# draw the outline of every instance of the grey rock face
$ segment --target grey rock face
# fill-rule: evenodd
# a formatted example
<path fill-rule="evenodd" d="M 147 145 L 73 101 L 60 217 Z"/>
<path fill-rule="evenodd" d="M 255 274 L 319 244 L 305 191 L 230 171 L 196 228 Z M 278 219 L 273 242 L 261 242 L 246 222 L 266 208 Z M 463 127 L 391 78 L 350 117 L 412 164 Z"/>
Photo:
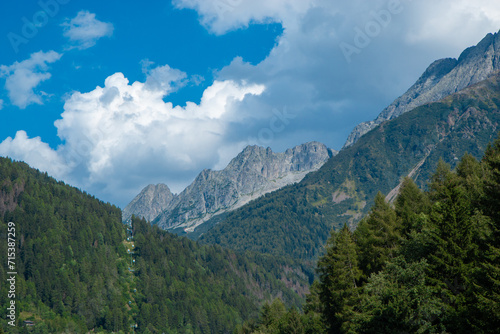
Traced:
<path fill-rule="evenodd" d="M 167 229 L 182 227 L 188 232 L 192 231 L 195 227 L 216 215 L 239 207 L 258 197 L 292 183 L 299 182 L 307 173 L 319 169 L 329 158 L 337 153 L 317 141 L 297 146 L 282 153 L 275 153 L 269 148 L 254 146 L 248 146 L 221 171 L 203 170 L 197 177 L 191 185 L 169 202 L 164 210 L 153 222 L 162 228 Z"/>
<path fill-rule="evenodd" d="M 122 220 L 127 223 L 131 218 L 133 214 L 141 218 L 145 218 L 146 220 L 151 221 L 155 218 L 162 212 L 163 212 L 174 197 L 169 188 L 164 184 L 151 185 L 144 188 L 122 211 Z"/>
<path fill-rule="evenodd" d="M 357 141 L 360 137 L 374 128 L 383 122 L 394 118 L 421 105 L 431 102 L 436 102 L 447 96 L 486 79 L 500 70 L 500 33 L 488 34 L 478 45 L 466 49 L 460 56 L 458 60 L 449 58 L 436 61 L 428 67 L 428 68 L 415 84 L 404 94 L 383 110 L 375 120 L 359 124 L 350 134 L 343 148 L 349 147 Z"/>

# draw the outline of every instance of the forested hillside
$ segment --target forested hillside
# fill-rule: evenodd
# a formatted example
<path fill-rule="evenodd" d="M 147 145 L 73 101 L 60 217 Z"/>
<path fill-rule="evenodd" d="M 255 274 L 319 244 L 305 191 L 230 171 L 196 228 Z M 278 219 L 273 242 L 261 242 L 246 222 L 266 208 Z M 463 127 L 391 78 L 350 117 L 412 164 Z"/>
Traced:
<path fill-rule="evenodd" d="M 422 192 L 410 178 L 406 178 L 394 206 L 386 202 L 381 192 L 375 196 L 374 205 L 367 216 L 361 220 L 356 230 L 352 231 L 345 225 L 329 237 L 325 253 L 320 257 L 317 266 L 319 280 L 314 283 L 302 314 L 293 308 L 289 310 L 278 300 L 264 306 L 257 322 L 249 321 L 241 328 L 240 333 L 451 333 L 498 333 L 500 324 L 500 137 L 486 152 L 480 163 L 471 154 L 463 157 L 453 173 L 444 161 L 439 162 L 427 191 Z"/>
<path fill-rule="evenodd" d="M 106 328 L 110 330 L 127 328 L 133 321 L 126 309 L 126 283 L 123 279 L 127 271 L 126 262 L 120 261 L 126 254 L 122 242 L 125 237 L 125 231 L 120 219 L 121 215 L 119 208 L 101 202 L 90 196 L 30 168 L 27 164 L 14 162 L 5 158 L 0 158 L 0 234 L 6 239 L 8 222 L 15 223 L 16 255 L 16 282 L 17 326 L 22 325 L 24 320 L 34 320 L 40 332 L 82 332 L 97 327 Z M 7 315 L 7 284 L 2 284 L 0 295 L 1 313 Z M 5 262 L 0 267 L 0 281 L 5 282 L 7 278 Z M 2 241 L 0 245 L 0 252 L 7 255 L 7 243 Z M 8 333 L 15 333 L 17 328 L 9 327 Z M 5 329 L 7 319 L 3 317 L 1 321 Z"/>
<path fill-rule="evenodd" d="M 95 332 L 184 333 L 229 333 L 246 320 L 257 316 L 260 304 L 280 296 L 288 306 L 300 306 L 314 273 L 305 274 L 300 270 L 293 271 L 294 263 L 256 254 L 240 254 L 214 246 L 204 246 L 153 227 L 144 221 L 133 219 L 133 236 L 126 235 L 126 226 L 121 223 L 121 214 L 119 209 L 54 179 L 22 163 L 0 157 L 0 235 L 6 241 L 8 229 L 15 225 L 15 299 L 8 297 L 9 284 L 0 285 L 0 312 L 5 315 L 12 299 L 16 302 L 15 327 L 8 324 L 4 316 L 0 321 L 0 327 L 7 333 L 26 333 L 25 321 L 29 321 L 31 333 L 84 333 L 91 330 Z M 3 256 L 4 262 L 0 268 L 0 280 L 6 283 L 7 277 L 7 259 Z M 7 254 L 8 242 L 0 242 L 0 253 Z"/>
<path fill-rule="evenodd" d="M 465 90 L 450 96 L 439 102 L 424 105 L 393 120 L 384 123 L 364 136 L 355 144 L 329 160 L 319 171 L 309 174 L 300 184 L 289 186 L 250 203 L 246 206 L 228 214 L 219 224 L 201 236 L 200 242 L 213 243 L 240 250 L 248 250 L 308 260 L 315 259 L 321 251 L 331 228 L 339 229 L 346 223 L 353 227 L 372 206 L 374 197 L 378 191 L 388 194 L 397 187 L 404 177 L 410 175 L 420 187 L 425 187 L 440 158 L 454 167 L 462 156 L 467 152 L 480 159 L 489 143 L 495 138 L 500 120 L 500 75 L 491 78 Z"/>
<path fill-rule="evenodd" d="M 149 224 L 144 220 L 140 220 L 133 218 L 133 228 L 137 260 L 135 268 L 135 278 L 138 293 L 134 297 L 137 304 L 138 324 L 141 329 L 148 328 L 151 332 L 194 333 L 230 333 L 245 320 L 257 317 L 260 304 L 278 297 L 284 300 L 287 305 L 300 306 L 302 299 L 290 288 L 293 288 L 304 296 L 309 284 L 309 278 L 300 271 L 291 271 L 291 265 L 268 256 L 235 253 L 217 246 L 202 246 L 184 237 L 179 237 Z"/>

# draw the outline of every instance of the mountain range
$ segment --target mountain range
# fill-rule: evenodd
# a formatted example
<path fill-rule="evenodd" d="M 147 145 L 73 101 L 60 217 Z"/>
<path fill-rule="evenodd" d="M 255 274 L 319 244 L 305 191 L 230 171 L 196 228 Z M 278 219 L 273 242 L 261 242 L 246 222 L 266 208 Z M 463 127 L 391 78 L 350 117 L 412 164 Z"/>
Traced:
<path fill-rule="evenodd" d="M 347 146 L 315 172 L 310 174 L 299 183 L 281 189 L 258 199 L 218 220 L 205 223 L 212 229 L 200 231 L 200 242 L 218 244 L 232 248 L 292 257 L 305 260 L 312 260 L 320 254 L 331 229 L 338 229 L 347 223 L 353 229 L 371 207 L 373 199 L 379 190 L 387 196 L 387 200 L 394 200 L 403 177 L 410 176 L 421 188 L 425 187 L 440 158 L 453 167 L 466 152 L 478 158 L 482 156 L 488 144 L 496 137 L 500 122 L 500 74 L 495 70 L 500 52 L 496 47 L 499 35 L 489 35 L 475 47 L 467 49 L 458 60 L 444 60 L 433 63 L 426 72 L 413 87 L 424 87 L 423 81 L 434 82 L 428 94 L 439 101 L 424 104 L 409 111 L 390 107 L 383 112 L 379 119 L 393 118 L 382 122 L 352 144 Z M 448 96 L 449 89 L 457 90 L 460 86 L 478 81 L 481 76 L 487 78 Z M 411 101 L 411 94 L 407 93 L 391 105 L 400 105 L 402 100 Z M 441 65 L 445 69 L 438 70 Z"/>
<path fill-rule="evenodd" d="M 0 235 L 11 240 L 0 243 L 0 251 L 14 259 L 9 270 L 16 270 L 15 283 L 0 285 L 0 307 L 5 313 L 12 304 L 12 285 L 15 289 L 16 327 L 7 324 L 7 318 L 0 319 L 0 332 L 7 328 L 13 333 L 111 332 L 170 333 L 258 333 L 263 325 L 273 332 L 323 333 L 322 326 L 346 312 L 371 325 L 358 332 L 384 332 L 384 328 L 401 328 L 400 319 L 427 332 L 430 327 L 417 319 L 429 319 L 429 324 L 447 323 L 450 332 L 497 332 L 499 323 L 498 262 L 499 219 L 498 192 L 500 181 L 500 139 L 491 147 L 500 129 L 499 34 L 489 34 L 476 46 L 465 50 L 458 59 L 444 59 L 433 62 L 413 87 L 382 112 L 375 121 L 360 125 L 339 153 L 315 141 L 279 153 L 257 146 L 248 146 L 221 171 L 203 170 L 181 194 L 173 194 L 166 184 L 149 185 L 122 211 L 25 164 L 0 157 Z M 401 224 L 395 210 L 387 203 L 395 200 L 403 183 L 410 178 L 423 190 L 433 175 L 434 186 L 441 186 L 440 197 L 424 194 L 413 183 L 414 191 L 406 193 L 409 207 L 420 200 L 429 211 L 411 207 L 412 232 L 390 244 L 389 222 Z M 466 153 L 479 159 L 488 151 L 482 164 L 467 156 L 455 177 L 441 161 L 454 168 Z M 0 281 L 12 281 L 13 274 L 0 265 Z M 379 259 L 385 268 L 373 268 L 369 258 Z M 314 268 L 319 268 L 320 284 L 314 284 Z M 197 242 L 175 235 L 171 231 L 197 238 Z M 393 254 L 395 243 L 406 250 Z M 355 274 L 358 265 L 371 270 Z M 297 311 L 307 297 L 303 315 Z M 274 328 L 273 319 L 284 318 Z M 428 258 L 417 259 L 428 251 Z"/>
<path fill-rule="evenodd" d="M 407 176 L 412 177 L 421 188 L 425 188 L 440 158 L 453 167 L 467 151 L 478 159 L 483 155 L 489 142 L 494 140 L 500 127 L 500 73 L 475 85 L 436 102 L 419 107 L 392 120 L 385 122 L 359 139 L 355 144 L 341 151 L 316 172 L 310 174 L 300 183 L 288 186 L 258 199 L 230 213 L 200 237 L 200 242 L 215 243 L 226 247 L 292 257 L 305 260 L 314 260 L 321 252 L 331 229 L 337 230 L 345 224 L 354 228 L 362 217 L 368 212 L 378 191 L 394 197 L 401 181 Z"/>
<path fill-rule="evenodd" d="M 339 154 L 318 143 L 304 144 L 284 153 L 285 158 L 278 158 L 268 148 L 248 147 L 241 153 L 222 171 L 204 170 L 180 195 L 172 195 L 165 185 L 147 186 L 124 210 L 124 221 L 134 214 L 150 220 L 161 227 L 182 234 L 189 233 L 193 239 L 205 234 L 201 240 L 240 248 L 247 243 L 237 238 L 231 241 L 225 237 L 246 223 L 250 226 L 262 225 L 258 232 L 246 230 L 241 237 L 247 239 L 253 250 L 263 251 L 268 248 L 259 241 L 259 233 L 285 233 L 276 231 L 276 223 L 297 221 L 296 232 L 302 239 L 300 245 L 308 244 L 309 250 L 299 249 L 299 258 L 317 255 L 328 235 L 327 231 L 347 223 L 354 226 L 369 208 L 376 191 L 380 190 L 386 193 L 388 201 L 395 199 L 401 177 L 412 176 L 423 188 L 439 157 L 453 165 L 466 152 L 481 156 L 488 142 L 494 138 L 498 125 L 496 103 L 498 70 L 500 70 L 500 34 L 487 34 L 477 45 L 464 50 L 458 59 L 447 58 L 433 62 L 409 90 L 381 112 L 374 121 L 362 123 L 353 130 Z M 284 196 L 291 201 L 303 200 L 304 213 L 293 213 L 268 204 L 269 200 L 283 206 Z M 312 161 L 309 165 L 304 164 L 302 169 L 292 169 L 296 152 L 303 152 L 300 158 Z M 266 207 L 266 216 L 274 215 L 276 220 L 261 219 Z M 273 248 L 283 255 L 288 246 Z M 307 157 L 313 150 L 315 159 Z M 411 116 L 403 117 L 408 112 Z"/>
<path fill-rule="evenodd" d="M 127 221 L 134 215 L 148 220 L 164 229 L 179 229 L 190 233 L 198 226 L 213 217 L 238 208 L 256 198 L 290 184 L 301 181 L 307 173 L 317 170 L 331 157 L 338 153 L 317 142 L 311 142 L 297 146 L 282 153 L 274 153 L 271 149 L 257 146 L 248 146 L 229 163 L 225 169 L 218 171 L 204 169 L 187 188 L 179 194 L 173 195 L 165 184 L 149 185 L 141 191 L 123 211 L 123 220 Z"/>

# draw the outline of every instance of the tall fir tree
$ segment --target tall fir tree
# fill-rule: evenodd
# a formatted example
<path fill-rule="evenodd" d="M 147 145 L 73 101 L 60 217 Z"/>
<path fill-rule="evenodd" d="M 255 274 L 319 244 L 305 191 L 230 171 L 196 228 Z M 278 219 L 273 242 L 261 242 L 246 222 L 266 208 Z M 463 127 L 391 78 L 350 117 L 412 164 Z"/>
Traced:
<path fill-rule="evenodd" d="M 474 205 L 474 189 L 468 189 L 466 180 L 463 176 L 470 175 L 470 167 L 475 165 L 467 155 L 459 168 L 461 175 L 451 172 L 448 166 L 440 162 L 430 185 L 431 197 L 434 201 L 426 234 L 431 250 L 428 256 L 431 279 L 440 292 L 442 299 L 448 308 L 442 323 L 453 333 L 465 333 L 474 331 L 474 319 L 469 318 L 470 309 L 469 305 L 475 302 L 475 278 L 477 273 L 481 242 L 488 221 Z"/>
<path fill-rule="evenodd" d="M 384 196 L 379 192 L 375 198 L 374 205 L 367 217 L 360 222 L 355 233 L 356 244 L 358 245 L 359 249 L 360 268 L 361 268 L 366 279 L 371 273 L 375 273 L 381 270 L 384 266 L 385 262 L 394 257 L 397 250 L 402 240 L 401 235 L 401 227 L 397 219 L 396 213 L 386 201 Z"/>
<path fill-rule="evenodd" d="M 483 212 L 491 218 L 490 233 L 487 237 L 486 249 L 482 249 L 480 267 L 476 275 L 477 279 L 475 295 L 477 301 L 472 307 L 471 311 L 477 320 L 477 326 L 485 329 L 484 332 L 493 333 L 500 328 L 500 132 L 499 136 L 493 144 L 488 147 L 481 163 L 484 165 L 485 173 L 484 181 L 483 185 L 484 189 L 484 195 L 481 199 L 481 208 Z"/>
<path fill-rule="evenodd" d="M 350 308 L 352 308 L 352 302 L 358 295 L 358 282 L 361 276 L 361 271 L 358 266 L 358 258 L 355 244 L 352 234 L 346 224 L 339 232 L 333 232 L 327 244 L 326 253 L 318 260 L 318 269 L 320 280 L 320 298 L 322 305 L 322 311 L 325 324 L 329 333 L 340 333 L 342 325 L 346 314 L 350 313 Z"/>
<path fill-rule="evenodd" d="M 409 177 L 406 177 L 403 181 L 395 202 L 395 208 L 396 214 L 400 222 L 403 236 L 407 236 L 412 231 L 421 231 L 425 219 L 422 218 L 422 214 L 427 215 L 430 210 L 430 201 L 424 192 L 420 190 L 413 180 Z"/>

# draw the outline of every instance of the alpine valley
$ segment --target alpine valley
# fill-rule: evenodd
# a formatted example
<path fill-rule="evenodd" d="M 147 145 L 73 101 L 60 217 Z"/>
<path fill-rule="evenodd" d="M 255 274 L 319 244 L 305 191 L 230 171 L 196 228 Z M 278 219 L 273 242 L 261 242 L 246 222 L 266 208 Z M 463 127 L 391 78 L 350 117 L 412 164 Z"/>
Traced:
<path fill-rule="evenodd" d="M 204 170 L 180 194 L 173 194 L 166 184 L 147 185 L 122 211 L 25 164 L 0 157 L 0 234 L 4 240 L 15 225 L 16 283 L 15 327 L 8 325 L 9 317 L 0 319 L 0 332 L 15 333 L 281 333 L 497 333 L 500 323 L 500 34 L 489 34 L 476 46 L 466 49 L 458 59 L 436 60 L 406 93 L 394 101 L 373 121 L 357 125 L 339 153 L 318 142 L 310 142 L 276 154 L 269 148 L 249 145 L 221 171 Z M 10 285 L 1 283 L 0 290 L 0 311 L 8 315 Z M 0 266 L 0 282 L 6 282 L 11 276 L 4 266 Z M 1 242 L 0 253 L 7 254 L 8 244 Z"/>

